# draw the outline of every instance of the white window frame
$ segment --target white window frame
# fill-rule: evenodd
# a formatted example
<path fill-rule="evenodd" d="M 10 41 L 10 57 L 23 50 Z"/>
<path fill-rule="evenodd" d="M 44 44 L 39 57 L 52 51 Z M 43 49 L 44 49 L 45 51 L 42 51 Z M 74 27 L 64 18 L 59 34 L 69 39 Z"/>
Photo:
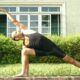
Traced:
<path fill-rule="evenodd" d="M 65 5 L 65 1 L 63 4 L 62 2 L 61 11 L 61 36 L 63 36 L 63 37 L 67 35 L 66 22 L 66 14 L 65 7 L 66 9 Z"/>
<path fill-rule="evenodd" d="M 25 14 L 28 15 L 28 29 L 30 29 L 30 15 L 38 15 L 38 32 L 42 33 L 40 32 L 42 32 L 41 28 L 42 30 L 41 19 L 41 15 L 50 15 L 50 19 L 51 18 L 51 14 L 60 14 L 61 24 L 61 35 L 64 36 L 66 35 L 66 25 L 65 12 L 65 3 L 61 3 L 54 5 L 55 4 L 51 5 L 53 4 L 49 5 L 44 4 L 46 5 L 37 6 L 39 5 L 35 6 L 36 5 L 30 6 L 25 6 L 28 7 L 38 7 L 38 12 L 20 12 L 20 7 L 26 7 L 24 6 L 16 6 L 16 10 L 16 12 L 9 12 L 12 14 L 16 15 L 16 19 L 19 20 L 19 16 L 20 14 L 25 15 Z M 60 7 L 60 12 L 47 12 L 49 13 L 45 12 L 41 12 L 41 8 L 43 7 Z M 8 37 L 8 22 L 7 24 L 7 30 L 6 33 Z M 15 7 L 15 6 L 0 6 L 1 7 Z M 50 29 L 51 27 L 51 20 L 50 22 Z M 51 33 L 51 28 L 50 30 L 50 35 Z M 60 4 L 60 5 L 59 6 L 59 4 Z M 59 33 L 58 32 L 58 34 L 59 34 Z"/>

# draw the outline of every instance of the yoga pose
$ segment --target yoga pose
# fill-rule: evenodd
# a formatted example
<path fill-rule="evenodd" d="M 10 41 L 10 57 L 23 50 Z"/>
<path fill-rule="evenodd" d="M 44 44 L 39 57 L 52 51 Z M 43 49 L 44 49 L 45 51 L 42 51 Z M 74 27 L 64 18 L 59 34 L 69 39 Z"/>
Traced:
<path fill-rule="evenodd" d="M 12 39 L 16 41 L 21 40 L 23 41 L 23 45 L 21 53 L 22 66 L 22 70 L 20 74 L 16 76 L 19 77 L 23 77 L 28 76 L 29 72 L 29 57 L 30 55 L 35 56 L 42 56 L 53 55 L 57 57 L 61 58 L 65 61 L 76 66 L 80 68 L 80 62 L 79 62 L 66 54 L 65 53 L 65 52 L 60 49 L 57 45 L 47 38 L 41 34 L 36 32 L 37 31 L 32 30 L 28 30 L 27 28 L 28 27 L 24 25 L 19 22 L 12 17 L 12 15 L 5 10 L 4 9 L 0 9 L 0 11 L 4 12 L 14 25 L 19 28 L 19 29 L 13 32 L 12 33 Z"/>

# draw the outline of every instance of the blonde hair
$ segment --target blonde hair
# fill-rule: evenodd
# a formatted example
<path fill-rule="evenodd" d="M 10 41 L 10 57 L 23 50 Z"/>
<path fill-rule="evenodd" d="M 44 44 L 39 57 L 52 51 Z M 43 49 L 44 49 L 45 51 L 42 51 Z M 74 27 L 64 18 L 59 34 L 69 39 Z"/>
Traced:
<path fill-rule="evenodd" d="M 22 34 L 22 32 L 20 31 L 13 31 L 11 35 L 11 37 L 14 41 L 15 40 L 15 36 L 16 38 L 17 36 Z"/>

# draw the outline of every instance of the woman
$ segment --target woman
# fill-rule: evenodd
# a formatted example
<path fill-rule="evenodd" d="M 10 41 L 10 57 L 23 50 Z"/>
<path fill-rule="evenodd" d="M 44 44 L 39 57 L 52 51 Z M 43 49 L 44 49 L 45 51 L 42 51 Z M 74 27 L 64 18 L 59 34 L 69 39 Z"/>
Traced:
<path fill-rule="evenodd" d="M 19 29 L 19 30 L 12 32 L 12 39 L 16 41 L 21 40 L 23 41 L 23 47 L 21 52 L 22 64 L 22 70 L 20 74 L 16 76 L 19 77 L 23 77 L 28 76 L 29 72 L 29 55 L 36 56 L 42 56 L 53 55 L 57 57 L 61 58 L 65 61 L 76 66 L 80 68 L 80 62 L 77 61 L 63 52 L 58 46 L 55 46 L 57 45 L 50 40 L 44 36 L 39 33 L 38 33 L 35 31 L 31 30 L 27 30 L 27 26 L 24 25 L 19 22 L 12 17 L 12 15 L 5 10 L 4 9 L 0 9 L 0 11 L 4 12 L 14 25 L 18 27 Z"/>

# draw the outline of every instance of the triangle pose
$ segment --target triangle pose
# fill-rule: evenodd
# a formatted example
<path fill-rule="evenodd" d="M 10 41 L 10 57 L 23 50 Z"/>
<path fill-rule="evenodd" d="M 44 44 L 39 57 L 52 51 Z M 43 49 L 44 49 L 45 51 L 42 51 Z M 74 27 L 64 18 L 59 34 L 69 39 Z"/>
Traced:
<path fill-rule="evenodd" d="M 39 33 L 35 32 L 37 31 L 32 30 L 28 30 L 27 28 L 28 27 L 14 19 L 13 16 L 4 9 L 0 9 L 1 12 L 4 12 L 14 25 L 20 29 L 17 30 L 12 32 L 12 36 L 11 34 L 12 39 L 16 41 L 21 40 L 23 41 L 23 46 L 21 52 L 21 56 L 22 68 L 21 73 L 16 76 L 19 77 L 23 77 L 28 76 L 29 72 L 29 57 L 30 55 L 35 56 L 42 56 L 53 55 L 59 58 L 61 58 L 65 61 L 76 66 L 80 68 L 80 62 L 79 62 L 66 54 L 65 53 L 65 52 L 60 49 L 56 44 L 47 38 L 43 35 Z"/>

